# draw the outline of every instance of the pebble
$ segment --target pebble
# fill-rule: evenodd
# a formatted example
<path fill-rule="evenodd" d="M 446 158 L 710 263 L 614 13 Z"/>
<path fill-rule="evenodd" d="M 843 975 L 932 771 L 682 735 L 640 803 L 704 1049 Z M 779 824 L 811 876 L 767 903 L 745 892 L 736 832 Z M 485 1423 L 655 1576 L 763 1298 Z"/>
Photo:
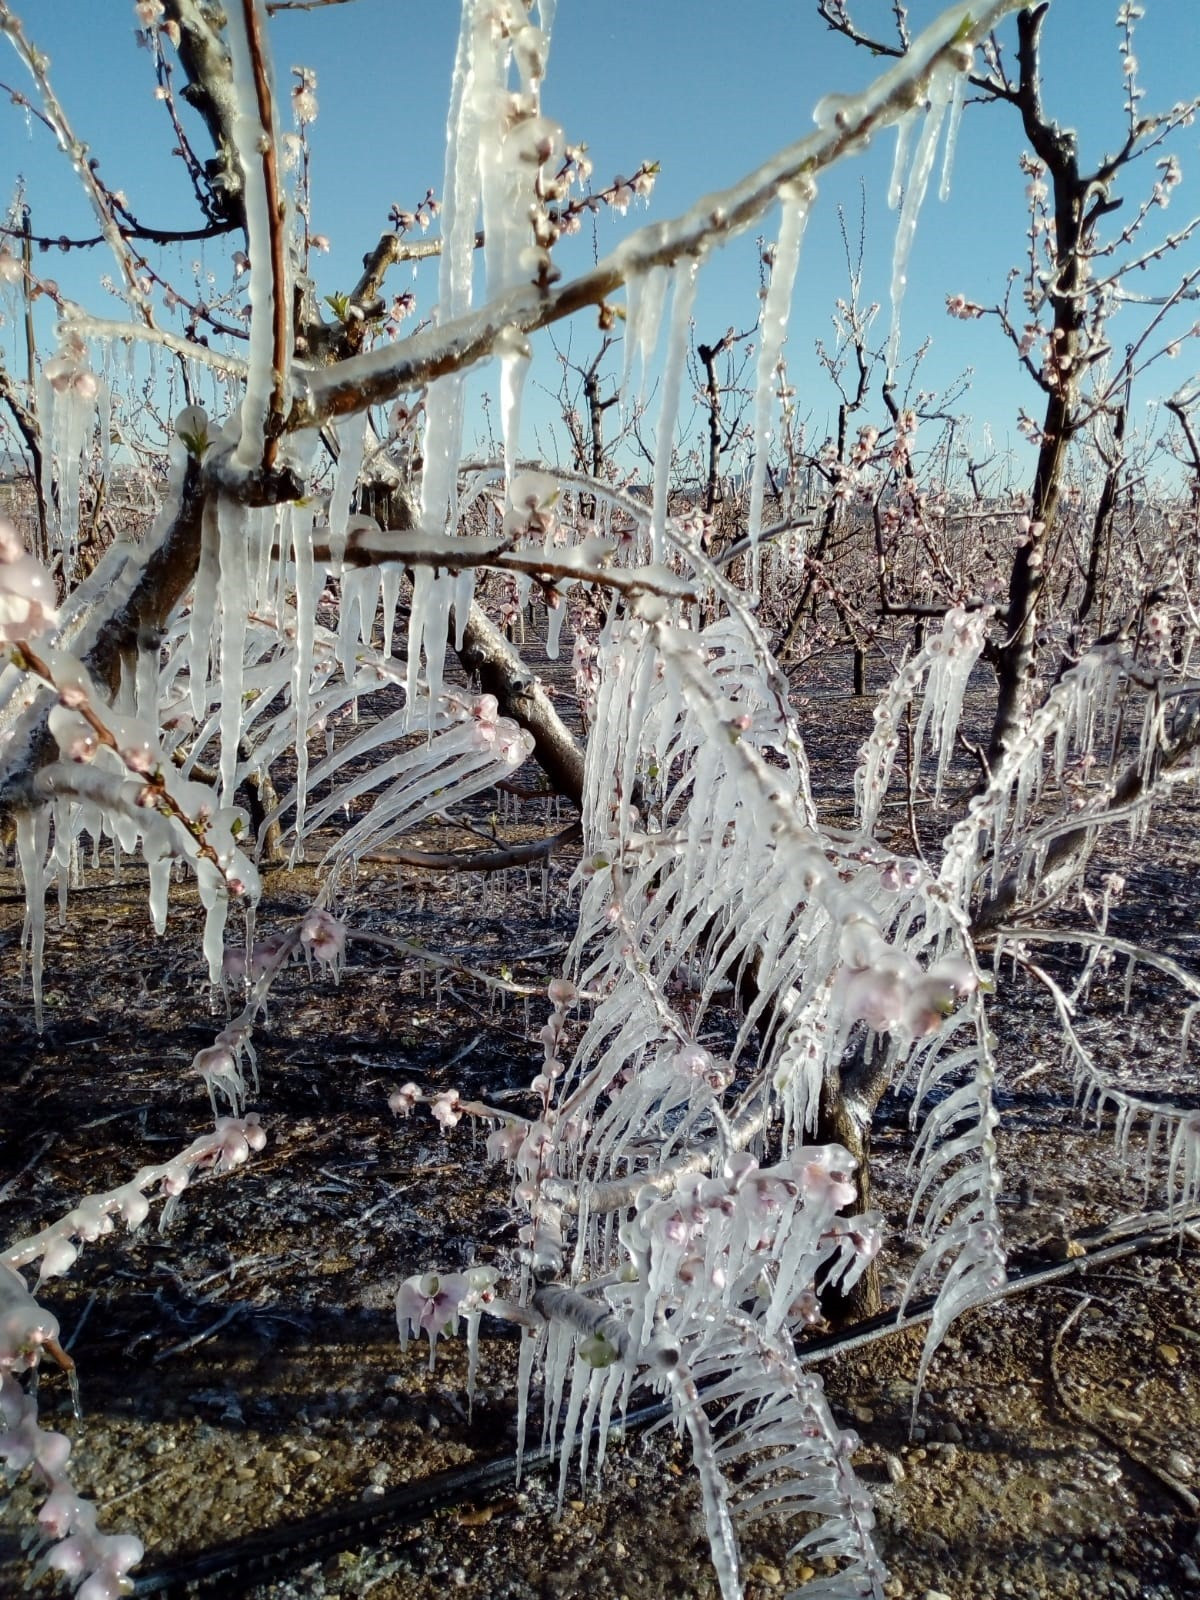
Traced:
<path fill-rule="evenodd" d="M 782 1587 L 783 1582 L 782 1575 L 778 1568 L 768 1562 L 762 1561 L 756 1561 L 751 1568 L 751 1574 L 767 1587 L 774 1588 Z"/>
<path fill-rule="evenodd" d="M 899 1457 L 891 1453 L 886 1453 L 884 1458 L 886 1470 L 890 1480 L 894 1485 L 904 1482 L 907 1476 L 905 1468 Z"/>
<path fill-rule="evenodd" d="M 1168 1366 L 1172 1368 L 1178 1366 L 1181 1356 L 1179 1348 L 1171 1344 L 1159 1344 L 1156 1348 L 1156 1352 L 1161 1360 Z"/>

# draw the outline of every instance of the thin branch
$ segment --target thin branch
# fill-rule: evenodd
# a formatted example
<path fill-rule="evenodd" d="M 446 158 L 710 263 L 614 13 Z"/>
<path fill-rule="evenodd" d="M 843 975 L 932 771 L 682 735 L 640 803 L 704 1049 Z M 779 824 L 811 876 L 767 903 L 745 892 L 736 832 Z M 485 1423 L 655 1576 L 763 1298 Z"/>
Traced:
<path fill-rule="evenodd" d="M 435 871 L 459 871 L 488 873 L 550 861 L 559 850 L 581 840 L 581 825 L 577 822 L 553 836 L 535 841 L 510 845 L 494 850 L 467 850 L 439 852 L 407 848 L 374 853 L 359 859 L 385 865 L 400 865 Z"/>

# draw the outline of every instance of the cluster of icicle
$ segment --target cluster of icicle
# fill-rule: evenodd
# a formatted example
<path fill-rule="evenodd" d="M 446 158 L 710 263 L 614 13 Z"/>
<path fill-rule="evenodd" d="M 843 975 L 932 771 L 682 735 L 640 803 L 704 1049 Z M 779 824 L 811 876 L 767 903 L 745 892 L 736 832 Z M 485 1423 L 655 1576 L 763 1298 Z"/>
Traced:
<path fill-rule="evenodd" d="M 1060 902 L 1071 889 L 1081 890 L 1100 830 L 1124 821 L 1134 842 L 1148 826 L 1154 804 L 1168 788 L 1171 774 L 1161 774 L 1158 767 L 1169 740 L 1166 719 L 1171 684 L 1134 659 L 1126 642 L 1093 646 L 1048 693 L 1042 705 L 1011 736 L 984 787 L 946 838 L 939 877 L 947 894 L 964 909 L 1006 887 L 1013 905 L 1036 909 L 1040 896 Z M 1100 1124 L 1106 1111 L 1113 1117 L 1115 1147 L 1122 1161 L 1132 1161 L 1131 1137 L 1135 1127 L 1148 1131 L 1142 1158 L 1148 1200 L 1157 1156 L 1165 1156 L 1167 1209 L 1178 1218 L 1200 1198 L 1200 1116 L 1132 1092 L 1113 1081 L 1093 1055 L 1079 1024 L 1079 1001 L 1086 997 L 1098 958 L 1125 960 L 1124 1004 L 1129 1007 L 1136 968 L 1143 964 L 1178 987 L 1182 1000 L 1181 1053 L 1185 1058 L 1194 1017 L 1200 1005 L 1200 980 L 1171 957 L 1113 936 L 1106 926 L 1114 879 L 1106 879 L 1102 914 L 1096 929 L 1039 928 L 1027 909 L 1010 931 L 1000 927 L 995 960 L 998 969 L 1008 943 L 1079 943 L 1088 954 L 1083 972 L 1068 992 L 1044 969 L 1038 975 L 1054 1004 L 1079 1111 Z M 1062 788 L 1071 766 L 1091 779 L 1088 796 L 1075 805 L 1038 806 L 1050 785 Z M 1121 774 L 1135 774 L 1140 784 L 1136 798 L 1119 811 L 1112 801 Z M 1055 860 L 1049 853 L 1062 835 L 1081 836 L 1077 846 Z M 1194 782 L 1194 758 L 1173 777 Z M 1123 749 L 1122 734 L 1128 729 L 1134 736 Z"/>
<path fill-rule="evenodd" d="M 639 1374 L 669 1392 L 701 1472 L 714 1560 L 726 1596 L 741 1594 L 732 1512 L 820 1510 L 824 1520 L 809 1544 L 839 1561 L 820 1594 L 881 1594 L 882 1571 L 871 1543 L 869 1501 L 852 1476 L 849 1443 L 828 1418 L 818 1383 L 797 1361 L 792 1339 L 817 1317 L 817 1275 L 853 1282 L 877 1247 L 877 1218 L 837 1216 L 854 1197 L 851 1159 L 841 1148 L 810 1149 L 823 1077 L 856 1037 L 916 1080 L 916 1105 L 937 1100 L 921 1131 L 913 1215 L 928 1243 L 914 1282 L 945 1265 L 926 1361 L 954 1315 L 1002 1283 L 990 1045 L 964 922 L 921 865 L 883 853 L 864 835 L 834 835 L 816 825 L 798 733 L 750 617 L 735 612 L 698 634 L 677 620 L 610 619 L 599 645 L 596 719 L 587 754 L 580 923 L 543 1038 L 547 1060 L 533 1085 L 546 1107 L 533 1123 L 507 1118 L 488 1148 L 514 1165 L 516 1201 L 529 1212 L 518 1314 L 503 1300 L 483 1307 L 533 1324 L 522 1345 L 522 1391 L 538 1365 L 546 1371 L 545 1437 L 563 1440 L 562 1483 L 573 1443 L 585 1457 L 593 1422 L 601 1427 Z M 741 1027 L 720 1055 L 708 1044 L 734 994 L 745 1006 Z M 589 1003 L 572 1050 L 565 1048 L 566 1011 L 577 990 Z M 736 1427 L 714 1445 L 708 1405 Z M 743 1477 L 743 1455 L 780 1447 Z M 950 618 L 941 643 L 953 643 L 963 619 Z M 778 1142 L 779 1160 L 763 1166 L 768 1138 Z"/>
<path fill-rule="evenodd" d="M 37 1369 L 47 1353 L 69 1371 L 78 1415 L 78 1401 L 73 1364 L 59 1343 L 59 1324 L 30 1291 L 19 1270 L 39 1265 L 38 1284 L 69 1272 L 84 1245 L 112 1232 L 119 1217 L 131 1233 L 143 1223 L 156 1196 L 165 1199 L 161 1227 L 198 1171 L 228 1172 L 241 1165 L 266 1142 L 257 1119 L 220 1118 L 211 1133 L 201 1136 L 166 1163 L 144 1167 L 117 1189 L 85 1197 L 56 1222 L 0 1253 L 0 1464 L 10 1476 L 32 1471 L 46 1489 L 34 1535 L 37 1558 L 29 1582 L 50 1571 L 77 1585 L 77 1600 L 114 1600 L 130 1591 L 128 1571 L 142 1559 L 143 1547 L 136 1535 L 100 1533 L 95 1505 L 78 1493 L 68 1473 L 72 1444 L 67 1435 L 40 1427 L 36 1384 L 23 1386 L 17 1375 Z"/>
<path fill-rule="evenodd" d="M 57 885 L 60 917 L 65 914 L 68 886 L 78 872 L 80 838 L 89 836 L 95 855 L 105 835 L 111 838 L 115 857 L 140 849 L 148 868 L 150 910 L 157 932 L 164 930 L 171 870 L 177 860 L 189 861 L 207 912 L 205 948 L 216 971 L 230 896 L 257 899 L 259 874 L 239 843 L 249 816 L 232 805 L 219 806 L 211 786 L 194 782 L 170 758 L 180 727 L 169 714 L 160 722 L 157 675 L 142 668 L 125 680 L 111 703 L 92 680 L 80 655 L 54 642 L 58 615 L 39 600 L 14 599 L 8 601 L 4 637 L 18 644 L 18 660 L 53 698 L 46 721 L 59 756 L 34 774 L 28 804 L 18 811 L 16 822 L 18 857 L 27 891 L 23 944 L 30 954 L 35 1017 L 41 1026 L 46 899 L 52 883 Z M 12 528 L 0 526 L 0 588 L 20 573 L 34 587 L 53 588 L 49 579 L 20 548 Z M 11 729 L 8 744 L 19 749 L 45 707 L 36 702 Z M 26 613 L 13 618 L 14 606 Z"/>

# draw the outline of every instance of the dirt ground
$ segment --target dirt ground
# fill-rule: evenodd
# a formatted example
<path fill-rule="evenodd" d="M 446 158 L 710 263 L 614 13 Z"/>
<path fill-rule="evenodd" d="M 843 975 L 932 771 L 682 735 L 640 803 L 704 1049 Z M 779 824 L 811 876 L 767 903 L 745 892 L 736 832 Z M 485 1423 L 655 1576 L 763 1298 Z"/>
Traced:
<path fill-rule="evenodd" d="M 400 1352 L 391 1302 L 400 1280 L 417 1271 L 504 1260 L 516 1241 L 507 1177 L 465 1124 L 445 1138 L 427 1116 L 393 1121 L 386 1096 L 406 1080 L 490 1098 L 522 1091 L 538 1068 L 544 1003 L 508 995 L 501 1006 L 470 979 L 360 944 L 338 986 L 293 967 L 278 981 L 257 1038 L 267 1148 L 234 1177 L 196 1182 L 165 1237 L 152 1226 L 87 1247 L 75 1271 L 44 1293 L 79 1366 L 85 1419 L 76 1426 L 61 1376 L 42 1377 L 43 1413 L 76 1437 L 76 1481 L 100 1503 L 104 1527 L 136 1529 L 148 1546 L 137 1592 L 188 1592 L 171 1574 L 203 1554 L 236 1545 L 238 1563 L 213 1573 L 202 1593 L 280 1597 L 649 1600 L 716 1596 L 687 1449 L 663 1429 L 612 1442 L 601 1488 L 570 1473 L 563 1517 L 555 1517 L 557 1470 L 450 1489 L 435 1510 L 406 1520 L 391 1510 L 396 1492 L 512 1452 L 515 1435 L 515 1338 L 484 1322 L 477 1403 L 466 1409 L 464 1342 L 446 1341 L 431 1373 L 425 1344 Z M 1200 1264 L 1191 1232 L 1048 1286 L 1003 1299 L 957 1322 L 935 1360 L 908 1433 L 922 1330 L 891 1334 L 821 1366 L 836 1415 L 862 1436 L 856 1463 L 872 1493 L 893 1596 L 982 1600 L 1200 1596 L 1200 1418 Z M 47 941 L 45 1033 L 36 1035 L 16 962 L 23 900 L 15 871 L 0 871 L 0 1241 L 12 1241 L 186 1143 L 206 1126 L 207 1098 L 185 1069 L 218 1027 L 200 965 L 196 898 L 180 884 L 164 940 L 149 931 L 141 867 L 91 869 Z M 1051 1265 L 1144 1206 L 1142 1180 L 1116 1157 L 1110 1128 L 1081 1127 L 1046 1010 L 1029 987 L 1006 981 L 996 1003 L 1006 1207 L 1016 1266 Z M 569 856 L 542 882 L 521 870 L 483 882 L 368 865 L 343 908 L 351 925 L 399 936 L 485 972 L 542 989 L 570 937 Z M 1188 802 L 1162 823 L 1156 845 L 1106 860 L 1131 878 L 1118 927 L 1198 967 L 1195 888 L 1200 855 L 1197 807 Z M 1139 979 L 1126 1017 L 1117 974 L 1099 986 L 1095 1039 L 1144 1093 L 1193 1094 L 1167 989 Z M 800 703 L 820 793 L 837 802 L 872 708 L 814 679 Z M 873 1141 L 878 1199 L 890 1221 L 886 1291 L 894 1302 L 906 1267 L 908 1104 L 886 1100 Z M 749 1594 L 763 1600 L 813 1574 L 779 1527 L 763 1522 L 744 1541 Z M 18 1483 L 0 1523 L 0 1595 L 18 1595 L 28 1566 L 18 1546 L 32 1496 Z M 259 928 L 287 927 L 308 907 L 312 873 L 268 875 Z M 547 803 L 533 800 L 500 824 L 504 837 L 534 837 L 557 826 Z M 321 1541 L 305 1518 L 352 1507 L 367 1525 Z M 461 847 L 462 835 L 430 826 L 416 835 L 429 848 Z"/>

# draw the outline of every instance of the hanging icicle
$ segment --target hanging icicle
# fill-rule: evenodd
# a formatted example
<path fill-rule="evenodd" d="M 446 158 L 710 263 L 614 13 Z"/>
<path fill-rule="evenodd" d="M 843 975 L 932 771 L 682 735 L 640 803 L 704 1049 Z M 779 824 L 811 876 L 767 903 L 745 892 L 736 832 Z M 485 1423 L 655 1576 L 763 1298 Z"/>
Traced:
<path fill-rule="evenodd" d="M 904 190 L 894 244 L 890 292 L 892 312 L 885 367 L 889 378 L 893 376 L 899 352 L 902 305 L 907 284 L 907 268 L 920 211 L 923 204 L 934 163 L 937 142 L 958 74 L 953 65 L 942 61 L 931 74 L 928 95 L 928 106 Z"/>
<path fill-rule="evenodd" d="M 656 435 L 653 509 L 651 525 L 651 561 L 661 564 L 665 553 L 665 535 L 668 499 L 675 444 L 675 435 L 683 376 L 690 343 L 691 312 L 695 296 L 699 267 L 698 259 L 690 258 L 670 271 L 673 287 L 671 320 Z"/>
<path fill-rule="evenodd" d="M 752 469 L 748 532 L 752 544 L 751 587 L 756 593 L 759 582 L 758 541 L 761 535 L 768 452 L 774 437 L 771 422 L 776 398 L 777 374 L 785 340 L 803 239 L 809 213 L 817 187 L 810 181 L 785 186 L 780 192 L 781 212 L 779 235 L 761 319 L 757 360 Z"/>

